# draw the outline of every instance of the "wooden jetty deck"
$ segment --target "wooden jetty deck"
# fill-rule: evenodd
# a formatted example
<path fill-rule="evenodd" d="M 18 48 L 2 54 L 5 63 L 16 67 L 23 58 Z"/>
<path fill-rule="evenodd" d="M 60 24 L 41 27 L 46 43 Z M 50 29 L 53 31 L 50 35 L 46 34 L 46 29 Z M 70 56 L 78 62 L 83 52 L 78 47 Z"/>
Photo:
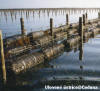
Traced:
<path fill-rule="evenodd" d="M 28 34 L 26 34 L 26 31 L 24 27 L 24 19 L 22 18 L 20 19 L 21 25 L 21 33 L 20 35 L 16 35 L 8 37 L 4 39 L 2 39 L 2 33 L 0 33 L 1 37 L 0 36 L 1 44 L 1 58 L 3 77 L 3 79 L 6 83 L 6 70 L 10 70 L 16 75 L 20 74 L 22 72 L 26 72 L 28 68 L 29 69 L 39 64 L 52 59 L 56 57 L 56 55 L 58 55 L 65 50 L 69 52 L 78 46 L 80 46 L 79 47 L 81 51 L 80 56 L 80 60 L 82 60 L 82 47 L 83 43 L 87 42 L 89 39 L 94 37 L 98 34 L 100 33 L 100 12 L 98 15 L 98 19 L 89 20 L 88 22 L 88 17 L 87 13 L 85 14 L 83 14 L 82 17 L 79 17 L 79 22 L 74 24 L 70 24 L 69 21 L 69 16 L 67 13 L 66 18 L 66 25 L 63 25 L 56 28 L 53 27 L 53 20 L 51 17 L 50 22 L 50 29 L 48 29 L 44 31 L 40 31 L 32 32 Z M 3 45 L 4 42 L 4 47 Z M 6 63 L 6 67 L 5 65 Z"/>

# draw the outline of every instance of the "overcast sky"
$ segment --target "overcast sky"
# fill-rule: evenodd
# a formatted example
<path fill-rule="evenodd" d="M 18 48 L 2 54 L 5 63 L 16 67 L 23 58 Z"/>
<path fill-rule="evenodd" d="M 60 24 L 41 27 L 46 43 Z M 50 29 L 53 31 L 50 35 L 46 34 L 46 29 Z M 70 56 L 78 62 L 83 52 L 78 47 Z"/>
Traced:
<path fill-rule="evenodd" d="M 100 0 L 0 0 L 0 8 L 49 8 L 64 7 L 100 7 Z"/>

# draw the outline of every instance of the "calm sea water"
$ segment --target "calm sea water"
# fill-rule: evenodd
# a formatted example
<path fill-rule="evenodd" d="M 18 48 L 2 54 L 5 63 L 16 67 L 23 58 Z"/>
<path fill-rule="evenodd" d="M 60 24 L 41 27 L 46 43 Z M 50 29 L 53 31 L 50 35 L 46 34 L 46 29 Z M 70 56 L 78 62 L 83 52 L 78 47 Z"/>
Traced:
<path fill-rule="evenodd" d="M 89 40 L 89 41 L 83 45 L 83 59 L 81 62 L 79 59 L 79 50 L 73 50 L 70 52 L 63 52 L 60 56 L 55 59 L 52 60 L 46 64 L 42 64 L 35 68 L 34 68 L 25 75 L 21 77 L 17 77 L 16 79 L 18 83 L 18 84 L 29 85 L 32 87 L 34 87 L 34 85 L 33 84 L 38 81 L 43 79 L 60 78 L 64 78 L 68 79 L 75 78 L 79 79 L 81 77 L 84 79 L 96 80 L 100 81 L 100 43 L 100 35 L 99 35 L 94 38 L 90 39 Z M 49 12 L 47 11 L 30 11 L 28 16 L 27 14 L 26 16 L 26 11 L 22 13 L 16 12 L 12 15 L 12 18 L 10 12 L 6 13 L 8 15 L 6 16 L 2 13 L 0 17 L 0 29 L 2 30 L 4 38 L 6 36 L 8 36 L 13 35 L 17 33 L 20 33 L 20 17 L 23 17 L 25 22 L 25 29 L 26 29 L 28 33 L 32 31 L 43 30 L 48 29 L 49 27 L 50 18 L 53 18 L 54 20 L 54 27 L 56 27 L 62 24 L 63 26 L 66 22 L 66 13 L 70 14 L 69 15 L 69 19 L 70 23 L 74 23 L 78 22 L 80 15 L 81 17 L 83 13 L 87 12 L 88 14 L 88 19 L 93 19 L 98 17 L 98 10 L 84 11 L 86 10 L 73 10 L 69 9 L 71 10 L 62 10 L 54 11 L 50 10 Z M 31 89 L 27 91 L 35 91 Z M 43 90 L 45 89 L 41 90 L 39 91 L 45 91 Z M 21 91 L 21 89 L 17 90 L 20 91 Z M 16 13 L 16 17 L 14 14 Z M 11 90 L 10 87 L 9 89 Z M 37 89 L 36 91 L 38 91 Z"/>
<path fill-rule="evenodd" d="M 75 23 L 79 21 L 79 17 L 83 15 L 82 14 L 86 13 L 87 11 L 88 15 L 88 19 L 93 19 L 98 17 L 98 14 L 99 10 L 94 10 L 96 9 L 90 10 L 76 10 L 78 9 L 72 10 L 74 9 L 63 10 L 63 9 L 61 10 L 57 9 L 59 10 L 54 10 L 50 9 L 52 10 L 39 10 L 31 11 L 33 10 L 27 11 L 29 10 L 24 11 L 20 12 L 22 11 L 17 11 L 9 12 L 11 11 L 5 12 L 0 12 L 0 30 L 2 30 L 4 35 L 5 33 L 8 36 L 16 34 L 16 33 L 19 34 L 21 30 L 20 27 L 20 18 L 23 17 L 25 22 L 25 28 L 29 34 L 30 31 L 37 31 L 42 30 L 49 29 L 50 22 L 50 18 L 53 18 L 54 23 L 54 27 L 58 27 L 58 26 L 66 24 L 66 15 L 68 12 L 69 16 L 69 22 L 71 23 Z"/>

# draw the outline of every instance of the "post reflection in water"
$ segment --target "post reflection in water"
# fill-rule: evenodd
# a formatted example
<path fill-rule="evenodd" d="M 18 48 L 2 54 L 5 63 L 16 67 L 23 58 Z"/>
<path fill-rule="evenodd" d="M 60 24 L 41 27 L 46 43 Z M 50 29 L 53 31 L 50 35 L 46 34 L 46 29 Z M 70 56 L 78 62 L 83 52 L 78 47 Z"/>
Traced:
<path fill-rule="evenodd" d="M 79 60 L 81 60 L 82 62 L 83 58 L 83 40 L 81 40 L 79 46 Z"/>
<path fill-rule="evenodd" d="M 82 63 L 83 57 L 83 40 L 81 40 L 79 46 L 79 59 L 81 62 L 80 68 L 81 72 L 81 76 L 79 77 L 81 81 L 83 78 L 83 67 Z"/>

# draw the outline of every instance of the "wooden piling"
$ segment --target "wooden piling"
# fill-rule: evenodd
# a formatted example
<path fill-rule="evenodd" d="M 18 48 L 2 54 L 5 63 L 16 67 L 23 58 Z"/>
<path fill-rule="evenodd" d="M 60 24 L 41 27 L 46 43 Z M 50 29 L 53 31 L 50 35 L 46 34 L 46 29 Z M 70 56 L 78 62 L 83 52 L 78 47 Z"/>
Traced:
<path fill-rule="evenodd" d="M 86 23 L 88 23 L 88 14 L 86 12 L 85 16 L 86 20 Z"/>
<path fill-rule="evenodd" d="M 50 18 L 50 35 L 53 36 L 53 20 L 54 19 Z"/>
<path fill-rule="evenodd" d="M 100 19 L 100 12 L 98 12 L 98 19 Z"/>
<path fill-rule="evenodd" d="M 86 23 L 86 18 L 84 17 L 86 17 L 84 13 L 83 15 L 83 24 L 85 27 Z"/>
<path fill-rule="evenodd" d="M 21 28 L 21 34 L 24 35 L 26 34 L 26 31 L 24 27 L 24 19 L 22 18 L 20 18 Z"/>
<path fill-rule="evenodd" d="M 5 61 L 4 54 L 3 41 L 2 36 L 2 32 L 0 30 L 0 38 L 1 50 L 1 60 L 2 70 L 3 76 L 2 74 L 3 78 L 3 83 L 6 84 L 6 72 Z"/>
<path fill-rule="evenodd" d="M 81 39 L 83 39 L 83 22 L 82 17 L 79 17 L 79 34 Z"/>
<path fill-rule="evenodd" d="M 66 14 L 66 25 L 69 25 L 69 16 L 70 15 Z"/>

